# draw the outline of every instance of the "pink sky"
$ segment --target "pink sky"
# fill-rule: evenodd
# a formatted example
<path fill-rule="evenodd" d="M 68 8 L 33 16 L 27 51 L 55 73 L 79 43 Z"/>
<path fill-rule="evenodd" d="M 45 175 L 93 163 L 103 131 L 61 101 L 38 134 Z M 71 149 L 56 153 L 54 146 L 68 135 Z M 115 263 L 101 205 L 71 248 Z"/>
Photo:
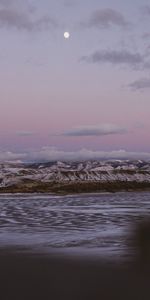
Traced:
<path fill-rule="evenodd" d="M 149 134 L 150 130 L 150 100 L 149 96 L 150 90 L 149 64 L 150 66 L 149 42 L 144 37 L 150 24 L 150 16 L 145 5 L 145 17 L 143 22 L 139 24 L 139 18 L 143 17 L 141 8 L 143 1 L 135 0 L 134 5 L 129 1 L 111 1 L 102 1 L 101 5 L 95 0 L 91 3 L 89 0 L 69 6 L 61 3 L 57 5 L 55 1 L 50 2 L 45 0 L 37 5 L 34 16 L 29 5 L 23 0 L 15 0 L 7 4 L 0 1 L 0 11 L 8 10 L 10 14 L 17 12 L 21 17 L 28 16 L 23 23 L 19 24 L 19 20 L 3 18 L 3 24 L 0 19 L 1 46 L 0 99 L 0 148 L 7 150 L 26 151 L 33 148 L 40 149 L 45 146 L 52 147 L 68 151 L 76 151 L 83 148 L 99 151 L 104 150 L 108 151 L 124 149 L 128 151 L 150 152 Z M 78 130 L 79 127 L 84 127 L 85 133 L 81 132 L 66 137 L 66 133 Z M 70 40 L 64 40 L 63 34 L 66 29 L 70 31 Z M 39 19 L 43 20 L 42 27 L 37 26 Z M 92 133 L 87 134 L 85 130 L 91 127 Z M 110 133 L 104 131 L 108 124 L 110 128 Z M 111 132 L 111 127 L 115 126 L 118 130 Z M 48 23 L 46 28 L 44 22 L 46 15 Z M 96 133 L 92 132 L 94 126 Z"/>

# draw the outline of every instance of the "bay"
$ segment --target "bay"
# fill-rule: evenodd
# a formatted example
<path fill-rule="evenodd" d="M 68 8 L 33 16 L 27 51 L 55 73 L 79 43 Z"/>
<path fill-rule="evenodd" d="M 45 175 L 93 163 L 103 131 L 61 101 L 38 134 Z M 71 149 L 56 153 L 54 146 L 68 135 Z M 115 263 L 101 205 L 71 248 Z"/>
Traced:
<path fill-rule="evenodd" d="M 100 255 L 117 257 L 123 255 L 127 252 L 130 235 L 135 225 L 143 219 L 149 217 L 150 213 L 150 192 L 124 192 L 120 193 L 89 194 L 67 195 L 63 196 L 44 194 L 0 194 L 0 247 L 19 247 L 22 249 L 30 248 L 35 251 L 41 251 L 50 253 L 51 251 L 69 253 L 96 255 Z"/>

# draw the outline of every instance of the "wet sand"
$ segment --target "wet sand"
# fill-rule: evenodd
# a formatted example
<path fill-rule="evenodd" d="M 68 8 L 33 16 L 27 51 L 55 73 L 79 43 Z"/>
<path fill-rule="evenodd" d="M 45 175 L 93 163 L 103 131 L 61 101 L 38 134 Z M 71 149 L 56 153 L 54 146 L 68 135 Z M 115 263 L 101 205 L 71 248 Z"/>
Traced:
<path fill-rule="evenodd" d="M 2 300 L 6 300 L 13 299 L 17 300 L 32 299 L 42 299 L 40 300 L 51 299 L 53 300 L 58 299 L 64 300 L 105 299 L 125 300 L 136 299 L 150 299 L 150 291 L 149 287 L 150 279 L 150 274 L 148 266 L 144 267 L 138 263 L 122 264 L 113 264 L 113 262 L 97 260 L 91 260 L 88 258 L 82 259 L 78 257 L 69 257 L 29 253 L 22 253 L 9 249 L 4 249 L 0 251 L 0 296 Z"/>

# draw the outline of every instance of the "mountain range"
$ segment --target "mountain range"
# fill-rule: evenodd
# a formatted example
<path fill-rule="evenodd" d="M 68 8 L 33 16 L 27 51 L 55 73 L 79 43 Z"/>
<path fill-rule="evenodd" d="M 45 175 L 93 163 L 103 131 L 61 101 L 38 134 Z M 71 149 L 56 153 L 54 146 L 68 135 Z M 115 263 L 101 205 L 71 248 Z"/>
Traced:
<path fill-rule="evenodd" d="M 108 191 L 140 189 L 150 188 L 150 161 L 134 160 L 136 161 L 126 160 L 125 161 L 119 160 L 112 160 L 108 161 L 103 161 L 63 162 L 59 161 L 55 162 L 49 162 L 28 164 L 22 163 L 0 163 L 0 192 L 69 192 Z"/>

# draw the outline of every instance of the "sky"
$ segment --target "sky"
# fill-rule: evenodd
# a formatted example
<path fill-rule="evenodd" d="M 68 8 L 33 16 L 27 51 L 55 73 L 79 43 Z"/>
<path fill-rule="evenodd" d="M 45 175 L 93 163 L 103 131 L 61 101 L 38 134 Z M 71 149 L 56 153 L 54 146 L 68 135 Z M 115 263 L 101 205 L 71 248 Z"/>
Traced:
<path fill-rule="evenodd" d="M 148 0 L 141 0 L 127 1 L 121 0 L 39 0 L 34 1 L 20 0 L 0 0 L 0 114 L 0 161 L 9 160 L 24 160 L 83 159 L 101 158 L 105 157 L 142 158 L 150 159 L 150 97 L 150 5 Z M 70 32 L 70 39 L 64 39 L 64 31 Z"/>

